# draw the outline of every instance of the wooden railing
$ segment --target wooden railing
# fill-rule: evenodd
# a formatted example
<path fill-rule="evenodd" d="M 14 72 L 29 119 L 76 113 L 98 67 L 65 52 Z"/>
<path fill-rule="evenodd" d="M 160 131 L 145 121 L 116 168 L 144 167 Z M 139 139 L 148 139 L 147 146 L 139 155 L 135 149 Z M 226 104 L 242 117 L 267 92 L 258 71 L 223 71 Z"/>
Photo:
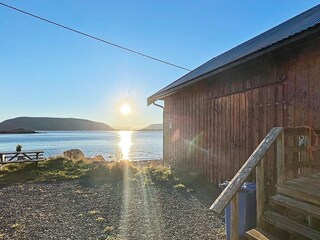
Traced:
<path fill-rule="evenodd" d="M 267 151 L 274 144 L 276 144 L 276 152 L 275 156 L 277 164 L 277 176 L 276 183 L 281 184 L 295 178 L 307 176 L 320 170 L 320 153 L 319 149 L 320 141 L 320 131 L 307 127 L 287 128 L 277 127 L 272 128 L 256 149 L 229 183 L 209 209 L 219 214 L 224 210 L 231 200 L 231 240 L 238 239 L 238 192 L 242 185 L 255 168 L 256 170 L 256 192 L 257 214 L 257 227 L 263 227 L 263 222 L 262 215 L 267 201 L 266 196 L 265 163 L 263 159 Z"/>
<path fill-rule="evenodd" d="M 284 182 L 296 178 L 301 177 L 305 177 L 320 170 L 320 155 L 319 146 L 320 132 L 319 130 L 315 130 L 309 127 L 299 127 L 295 128 L 284 128 L 284 137 L 283 142 L 284 148 L 284 152 L 282 157 L 282 162 L 279 162 L 281 158 L 277 160 L 278 164 L 278 168 L 280 166 L 282 172 L 278 174 L 278 184 L 279 180 Z M 279 179 L 280 175 L 284 178 L 282 179 Z"/>
<path fill-rule="evenodd" d="M 229 183 L 227 186 L 215 201 L 209 209 L 219 214 L 224 210 L 231 200 L 231 232 L 230 230 L 232 240 L 238 239 L 238 192 L 242 185 L 252 172 L 256 169 L 256 188 L 257 196 L 256 194 L 257 202 L 257 226 L 262 225 L 262 215 L 264 207 L 265 201 L 265 190 L 264 163 L 263 158 L 270 147 L 277 141 L 277 147 L 283 148 L 283 127 L 276 127 L 272 128 L 256 149 Z M 283 155 L 283 151 L 277 151 L 277 154 Z"/>

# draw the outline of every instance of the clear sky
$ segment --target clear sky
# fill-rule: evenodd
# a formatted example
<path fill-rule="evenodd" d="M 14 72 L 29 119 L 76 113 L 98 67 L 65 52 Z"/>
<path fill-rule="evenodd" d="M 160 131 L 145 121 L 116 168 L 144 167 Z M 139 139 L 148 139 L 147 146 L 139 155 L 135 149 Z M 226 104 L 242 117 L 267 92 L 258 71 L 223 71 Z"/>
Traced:
<path fill-rule="evenodd" d="M 103 122 L 116 127 L 143 127 L 149 124 L 162 122 L 162 110 L 154 105 L 146 107 L 146 98 L 188 72 L 158 63 L 48 24 L 0 6 L 0 122 L 6 119 L 21 116 L 38 116 L 83 118 Z M 209 1 L 193 0 L 126 0 L 95 0 L 91 1 L 77 0 L 30 0 L 26 1 L 16 0 L 0 0 L 2 2 L 115 43 L 188 68 L 193 69 L 215 56 L 318 4 L 320 1 L 306 0 L 213 0 Z M 126 102 L 131 106 L 132 112 L 127 115 L 120 114 L 120 106 Z"/>

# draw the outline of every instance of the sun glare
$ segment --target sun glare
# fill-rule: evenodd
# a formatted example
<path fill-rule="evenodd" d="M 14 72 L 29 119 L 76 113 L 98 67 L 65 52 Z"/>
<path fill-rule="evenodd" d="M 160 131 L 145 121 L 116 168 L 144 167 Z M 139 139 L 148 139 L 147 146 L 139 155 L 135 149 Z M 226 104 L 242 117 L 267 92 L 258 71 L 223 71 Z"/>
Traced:
<path fill-rule="evenodd" d="M 129 115 L 127 114 L 131 113 L 131 107 L 126 103 L 124 104 L 122 104 L 120 108 L 120 112 L 124 115 Z"/>
<path fill-rule="evenodd" d="M 133 144 L 131 140 L 132 131 L 121 131 L 119 132 L 120 136 L 120 142 L 118 144 L 120 148 L 122 155 L 122 160 L 129 160 L 130 151 L 131 147 Z"/>

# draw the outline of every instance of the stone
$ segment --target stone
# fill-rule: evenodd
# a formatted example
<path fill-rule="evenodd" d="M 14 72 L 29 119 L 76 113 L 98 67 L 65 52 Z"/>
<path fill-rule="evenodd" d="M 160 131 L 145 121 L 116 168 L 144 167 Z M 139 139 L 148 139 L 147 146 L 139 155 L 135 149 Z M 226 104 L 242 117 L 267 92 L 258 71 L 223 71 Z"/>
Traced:
<path fill-rule="evenodd" d="M 106 162 L 106 161 L 102 155 L 98 155 L 91 158 L 91 160 L 92 162 L 97 163 L 102 163 Z"/>
<path fill-rule="evenodd" d="M 63 154 L 66 159 L 73 160 L 80 160 L 85 159 L 85 155 L 84 154 L 81 150 L 77 149 L 70 149 L 72 150 L 65 151 Z"/>

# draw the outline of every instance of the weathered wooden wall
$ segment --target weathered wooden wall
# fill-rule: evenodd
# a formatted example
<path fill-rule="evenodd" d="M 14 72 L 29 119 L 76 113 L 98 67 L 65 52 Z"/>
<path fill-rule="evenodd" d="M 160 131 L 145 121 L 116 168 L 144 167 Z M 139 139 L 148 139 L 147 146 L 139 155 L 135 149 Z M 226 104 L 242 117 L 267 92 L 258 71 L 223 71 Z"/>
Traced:
<path fill-rule="evenodd" d="M 293 46 L 289 46 L 217 75 L 212 78 L 183 89 L 165 99 L 164 122 L 164 159 L 177 168 L 181 168 L 202 173 L 209 181 L 217 183 L 231 179 L 251 154 L 270 129 L 275 126 L 293 127 L 306 125 L 320 128 L 320 39 L 318 35 Z M 270 185 L 273 185 L 275 170 L 274 148 L 267 154 L 266 161 L 267 177 Z"/>

